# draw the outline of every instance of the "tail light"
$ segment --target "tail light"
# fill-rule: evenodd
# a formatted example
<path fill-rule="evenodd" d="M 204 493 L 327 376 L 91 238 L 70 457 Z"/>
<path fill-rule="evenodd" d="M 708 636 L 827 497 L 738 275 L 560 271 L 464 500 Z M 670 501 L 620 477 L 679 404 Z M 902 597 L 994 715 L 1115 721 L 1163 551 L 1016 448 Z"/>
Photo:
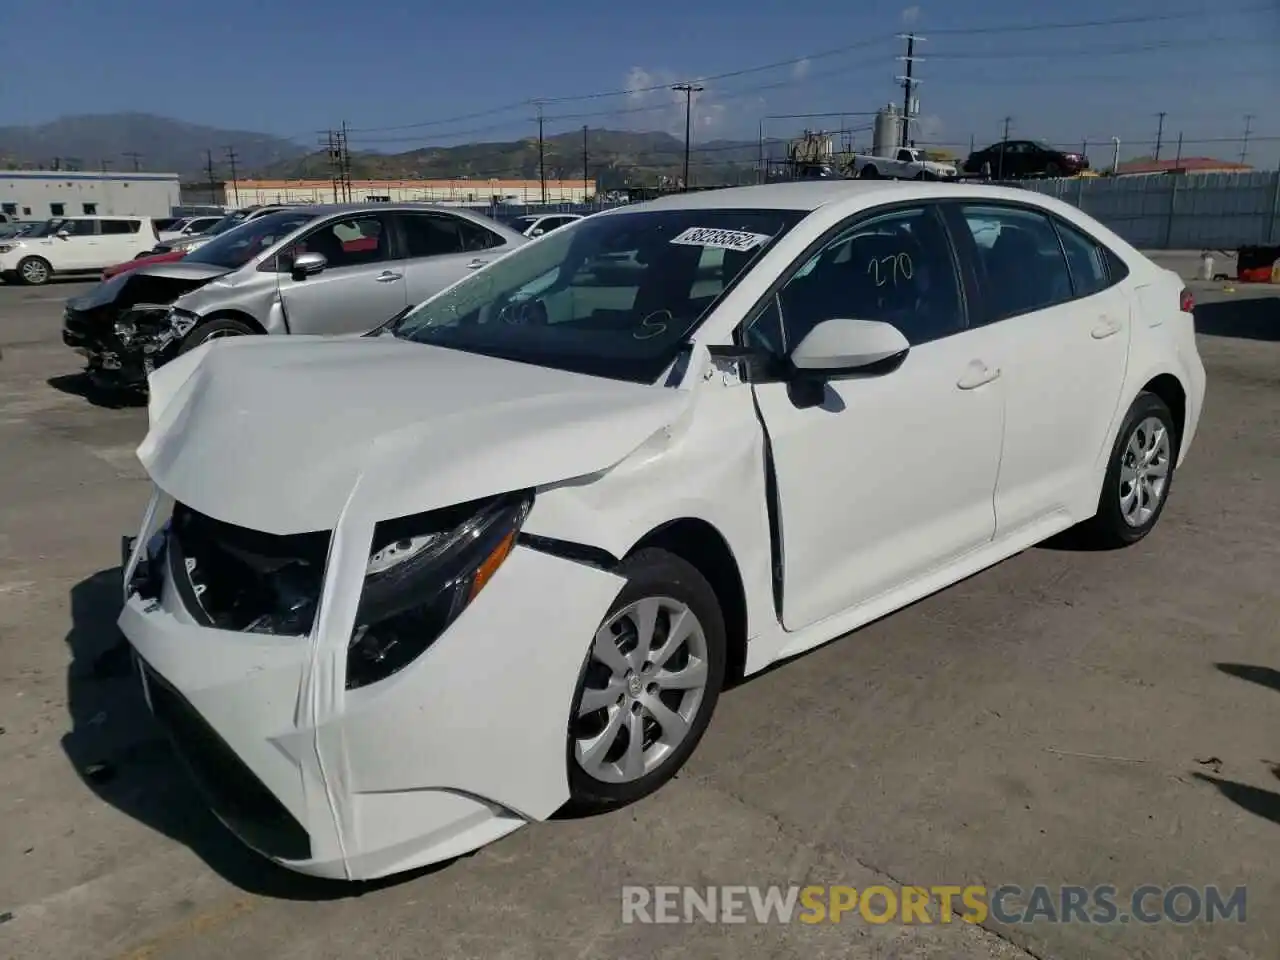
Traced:
<path fill-rule="evenodd" d="M 1183 288 L 1180 294 L 1180 311 L 1186 313 L 1190 314 L 1194 313 L 1195 302 L 1193 294 L 1190 290 Z"/>

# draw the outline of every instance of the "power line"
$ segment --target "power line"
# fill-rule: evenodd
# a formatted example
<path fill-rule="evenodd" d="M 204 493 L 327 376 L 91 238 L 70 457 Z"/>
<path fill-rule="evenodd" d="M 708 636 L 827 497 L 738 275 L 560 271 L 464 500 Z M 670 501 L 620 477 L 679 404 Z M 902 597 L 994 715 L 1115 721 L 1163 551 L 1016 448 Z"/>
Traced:
<path fill-rule="evenodd" d="M 964 28 L 936 29 L 930 31 L 940 35 L 985 35 L 1006 33 L 1035 32 L 1130 25 L 1144 25 L 1185 20 L 1203 20 L 1207 14 L 1203 8 L 1181 12 L 1059 22 Z M 1269 3 L 1240 9 L 1238 13 L 1268 12 L 1274 8 Z"/>

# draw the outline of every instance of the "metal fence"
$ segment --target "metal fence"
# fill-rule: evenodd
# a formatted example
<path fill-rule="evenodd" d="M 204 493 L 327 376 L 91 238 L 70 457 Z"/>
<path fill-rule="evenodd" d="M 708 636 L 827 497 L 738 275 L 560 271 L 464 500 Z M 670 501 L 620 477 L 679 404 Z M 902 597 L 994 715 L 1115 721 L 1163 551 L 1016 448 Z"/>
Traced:
<path fill-rule="evenodd" d="M 1019 182 L 1010 185 L 1046 194 L 1079 207 L 1137 247 L 1145 249 L 1230 249 L 1249 244 L 1274 244 L 1280 242 L 1280 171 L 1228 174 L 1160 175 L 1110 178 L 1085 178 Z"/>
<path fill-rule="evenodd" d="M 1019 181 L 1003 184 L 1046 194 L 1077 206 L 1141 249 L 1234 249 L 1245 244 L 1280 244 L 1280 171 L 1231 174 L 1159 175 L 1112 178 L 1085 178 Z M 472 208 L 501 219 L 530 214 L 565 213 L 589 214 L 620 205 L 616 202 L 476 206 Z"/>

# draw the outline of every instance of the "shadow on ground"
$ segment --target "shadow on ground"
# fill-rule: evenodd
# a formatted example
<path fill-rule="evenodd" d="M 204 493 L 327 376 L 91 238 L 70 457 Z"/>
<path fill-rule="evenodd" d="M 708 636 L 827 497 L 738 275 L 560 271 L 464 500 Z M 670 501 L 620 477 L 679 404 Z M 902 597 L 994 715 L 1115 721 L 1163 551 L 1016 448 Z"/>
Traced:
<path fill-rule="evenodd" d="M 212 815 L 146 706 L 128 648 L 115 625 L 121 608 L 120 567 L 100 572 L 75 585 L 70 592 L 71 627 L 66 639 L 72 657 L 66 682 L 72 729 L 61 741 L 67 757 L 87 786 L 101 799 L 149 827 L 189 847 L 221 876 L 248 893 L 280 899 L 315 901 L 349 898 L 437 871 L 447 863 L 376 882 L 346 883 L 309 877 L 279 867 L 246 848 Z"/>
<path fill-rule="evenodd" d="M 61 392 L 86 399 L 93 405 L 110 409 L 146 406 L 146 395 L 140 392 L 110 389 L 97 384 L 86 374 L 78 374 L 55 376 L 47 380 L 48 385 Z"/>
<path fill-rule="evenodd" d="M 1280 341 L 1280 295 L 1226 300 L 1198 304 L 1195 308 L 1195 326 L 1197 333 L 1204 335 L 1265 341 Z"/>
<path fill-rule="evenodd" d="M 1250 813 L 1280 825 L 1280 793 L 1212 775 L 1197 772 L 1192 774 L 1195 779 L 1211 784 L 1225 797 Z M 1280 693 L 1280 670 L 1253 665 L 1229 663 L 1216 663 L 1216 668 L 1227 675 L 1263 686 Z M 1270 773 L 1280 781 L 1280 764 L 1270 764 Z"/>

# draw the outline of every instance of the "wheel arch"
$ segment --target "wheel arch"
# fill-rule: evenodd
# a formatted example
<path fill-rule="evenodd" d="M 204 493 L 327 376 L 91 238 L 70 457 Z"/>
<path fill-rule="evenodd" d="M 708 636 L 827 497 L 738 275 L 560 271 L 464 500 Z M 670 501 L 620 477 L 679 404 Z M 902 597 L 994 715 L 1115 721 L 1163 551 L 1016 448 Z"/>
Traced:
<path fill-rule="evenodd" d="M 1169 409 L 1173 417 L 1177 442 L 1175 446 L 1176 454 L 1180 460 L 1182 442 L 1185 432 L 1187 409 L 1187 395 L 1185 387 L 1176 375 L 1166 372 L 1157 375 L 1148 380 L 1140 389 L 1137 394 L 1150 393 L 1161 399 Z"/>
<path fill-rule="evenodd" d="M 223 308 L 201 317 L 197 324 L 192 329 L 197 330 L 208 323 L 218 320 L 231 320 L 242 323 L 250 327 L 257 334 L 265 335 L 268 331 L 251 314 L 234 308 Z"/>
<path fill-rule="evenodd" d="M 695 567 L 706 579 L 715 593 L 725 621 L 727 643 L 726 686 L 739 682 L 744 677 L 748 631 L 748 619 L 746 593 L 739 564 L 727 540 L 715 526 L 701 518 L 683 517 L 662 523 L 642 536 L 627 552 L 628 556 L 646 548 L 662 549 L 678 556 Z"/>

